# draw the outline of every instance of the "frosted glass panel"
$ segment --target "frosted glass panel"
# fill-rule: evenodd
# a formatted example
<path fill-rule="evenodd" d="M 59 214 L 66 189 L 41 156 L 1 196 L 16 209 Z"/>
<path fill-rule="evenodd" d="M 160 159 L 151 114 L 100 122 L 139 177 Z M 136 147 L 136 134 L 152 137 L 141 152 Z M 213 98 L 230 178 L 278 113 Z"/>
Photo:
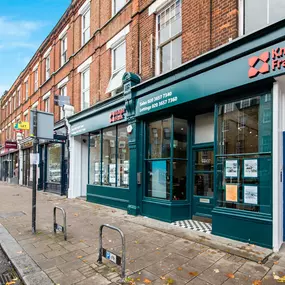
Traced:
<path fill-rule="evenodd" d="M 204 113 L 206 114 L 199 115 L 195 117 L 195 144 L 202 143 L 206 143 L 213 142 L 214 140 L 214 113 Z"/>

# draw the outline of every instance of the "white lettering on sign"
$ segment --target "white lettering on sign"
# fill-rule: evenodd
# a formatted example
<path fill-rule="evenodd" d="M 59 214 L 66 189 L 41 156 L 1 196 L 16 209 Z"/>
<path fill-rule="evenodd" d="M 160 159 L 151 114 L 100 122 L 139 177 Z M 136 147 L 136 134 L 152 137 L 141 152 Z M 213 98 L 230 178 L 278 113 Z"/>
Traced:
<path fill-rule="evenodd" d="M 147 112 L 153 109 L 154 109 L 164 106 L 162 107 L 166 107 L 172 103 L 175 103 L 178 99 L 178 97 L 173 95 L 172 91 L 158 95 L 156 95 L 150 98 L 146 99 L 143 100 L 139 102 L 139 108 L 140 106 L 139 112 Z"/>

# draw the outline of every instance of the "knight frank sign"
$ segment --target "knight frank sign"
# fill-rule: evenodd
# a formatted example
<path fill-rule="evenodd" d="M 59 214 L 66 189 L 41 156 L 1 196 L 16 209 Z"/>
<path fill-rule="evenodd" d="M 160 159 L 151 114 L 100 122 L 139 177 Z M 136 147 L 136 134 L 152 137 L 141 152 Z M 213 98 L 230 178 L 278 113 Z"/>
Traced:
<path fill-rule="evenodd" d="M 249 69 L 248 73 L 248 77 L 251 78 L 255 77 L 259 74 L 264 74 L 269 73 L 272 71 L 280 70 L 285 67 L 285 46 L 284 48 L 276 47 L 278 48 L 274 48 L 270 51 L 266 51 L 262 53 L 258 56 L 254 56 L 248 59 Z"/>

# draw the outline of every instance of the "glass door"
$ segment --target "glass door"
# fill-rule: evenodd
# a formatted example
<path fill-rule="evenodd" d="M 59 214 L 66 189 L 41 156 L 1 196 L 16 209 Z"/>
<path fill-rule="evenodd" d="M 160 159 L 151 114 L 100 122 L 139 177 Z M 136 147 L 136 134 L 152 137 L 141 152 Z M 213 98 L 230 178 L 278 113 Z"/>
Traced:
<path fill-rule="evenodd" d="M 214 204 L 214 153 L 213 148 L 206 148 L 194 150 L 193 156 L 194 160 L 194 175 L 193 184 L 192 214 L 193 218 L 198 217 L 211 218 L 211 212 L 213 208 Z"/>

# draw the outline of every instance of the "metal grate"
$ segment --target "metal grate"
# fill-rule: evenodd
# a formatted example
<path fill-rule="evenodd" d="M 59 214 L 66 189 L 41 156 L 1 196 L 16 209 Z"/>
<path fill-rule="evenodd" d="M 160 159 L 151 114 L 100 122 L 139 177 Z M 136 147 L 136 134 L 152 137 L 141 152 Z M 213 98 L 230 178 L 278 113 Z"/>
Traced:
<path fill-rule="evenodd" d="M 5 274 L 0 274 L 0 285 L 6 285 L 6 283 L 8 283 L 16 279 L 17 278 L 16 275 L 15 275 L 11 273 L 3 273 Z"/>

